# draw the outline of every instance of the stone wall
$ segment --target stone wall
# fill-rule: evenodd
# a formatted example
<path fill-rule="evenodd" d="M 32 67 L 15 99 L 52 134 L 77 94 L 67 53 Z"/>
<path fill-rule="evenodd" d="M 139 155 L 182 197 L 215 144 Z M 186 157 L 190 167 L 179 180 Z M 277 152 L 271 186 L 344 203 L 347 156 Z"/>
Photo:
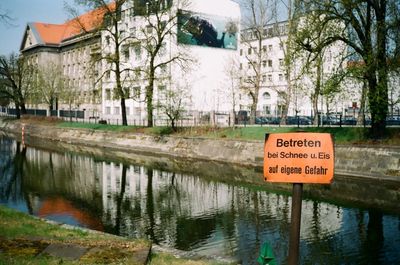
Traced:
<path fill-rule="evenodd" d="M 25 124 L 25 137 L 38 137 L 44 139 L 49 139 L 68 143 L 116 150 L 128 152 L 190 158 L 195 159 L 217 161 L 249 166 L 254 166 L 261 167 L 263 163 L 263 141 L 251 141 L 220 139 L 196 138 L 161 136 L 152 136 L 141 134 L 108 132 L 83 129 L 57 128 L 49 126 Z M 345 175 L 359 177 L 367 177 L 391 180 L 400 180 L 400 147 L 378 146 L 355 146 L 335 145 L 335 173 L 338 175 Z M 7 123 L 0 119 L 0 129 L 20 135 L 22 125 L 15 121 Z"/>

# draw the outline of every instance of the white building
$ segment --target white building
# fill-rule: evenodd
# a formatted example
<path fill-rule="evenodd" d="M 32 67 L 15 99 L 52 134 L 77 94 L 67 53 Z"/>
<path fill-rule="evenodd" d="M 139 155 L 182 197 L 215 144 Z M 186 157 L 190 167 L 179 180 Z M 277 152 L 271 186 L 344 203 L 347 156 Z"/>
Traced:
<path fill-rule="evenodd" d="M 155 59 L 155 64 L 161 64 L 170 60 L 179 54 L 185 54 L 181 57 L 189 60 L 184 61 L 184 66 L 176 61 L 166 64 L 155 72 L 154 92 L 153 105 L 165 99 L 165 91 L 177 89 L 185 92 L 184 98 L 187 115 L 194 120 L 201 112 L 222 111 L 229 112 L 232 108 L 224 93 L 225 81 L 227 79 L 226 62 L 228 58 L 238 56 L 240 13 L 239 4 L 229 0 L 218 0 L 211 4 L 210 1 L 192 0 L 187 2 L 183 1 L 172 1 L 172 5 L 167 12 L 159 12 L 162 22 L 171 27 L 171 34 L 164 39 L 162 47 Z M 124 4 L 121 11 L 121 20 L 119 24 L 121 39 L 126 39 L 121 52 L 122 61 L 120 67 L 127 70 L 122 76 L 124 81 L 123 86 L 129 93 L 130 97 L 126 101 L 127 120 L 129 124 L 145 124 L 147 119 L 146 98 L 145 93 L 148 81 L 146 69 L 149 65 L 148 42 L 158 32 L 155 28 L 158 22 L 154 15 L 148 17 L 136 13 L 135 1 Z M 114 96 L 115 76 L 113 72 L 107 72 L 103 79 L 103 98 L 102 107 L 103 119 L 111 121 L 121 118 L 120 100 Z M 109 32 L 103 32 L 102 37 L 102 53 L 112 53 L 115 47 Z M 163 113 L 155 108 L 154 113 L 155 119 L 165 119 Z M 112 67 L 109 63 L 103 62 L 103 73 Z"/>
<path fill-rule="evenodd" d="M 280 116 L 285 103 L 285 93 L 288 93 L 288 81 L 290 78 L 292 88 L 288 114 L 289 116 L 302 115 L 313 116 L 311 97 L 315 86 L 315 69 L 308 73 L 302 72 L 304 63 L 304 58 L 299 57 L 290 64 L 291 71 L 289 77 L 286 71 L 285 60 L 285 55 L 287 51 L 286 43 L 288 38 L 288 26 L 287 22 L 280 22 L 266 25 L 263 31 L 263 36 L 260 47 L 253 29 L 246 29 L 242 31 L 242 40 L 240 49 L 240 53 L 241 87 L 244 88 L 251 86 L 257 76 L 260 80 L 260 90 L 258 95 L 257 114 L 261 116 L 271 116 L 276 117 Z M 335 45 L 325 50 L 322 60 L 322 82 L 326 81 L 343 63 L 342 58 L 346 53 L 346 48 L 342 45 Z M 326 113 L 328 107 L 330 112 L 342 111 L 343 104 L 350 104 L 352 99 L 348 97 L 346 103 L 338 95 L 332 100 L 331 105 L 337 107 L 339 102 L 340 109 L 331 109 L 329 104 L 324 103 L 321 96 L 318 104 L 319 109 Z M 240 99 L 240 109 L 249 111 L 252 101 L 246 89 L 242 89 L 242 93 Z M 253 69 L 259 64 L 260 73 Z"/>
<path fill-rule="evenodd" d="M 36 22 L 28 23 L 23 38 L 20 49 L 21 54 L 27 58 L 28 62 L 37 66 L 39 70 L 43 70 L 47 79 L 64 78 L 64 86 L 60 94 L 69 91 L 70 102 L 68 103 L 64 100 L 56 100 L 53 110 L 69 110 L 73 109 L 86 110 L 88 115 L 99 116 L 101 97 L 100 89 L 101 85 L 97 81 L 101 69 L 101 64 L 93 63 L 93 59 L 99 54 L 101 45 L 100 40 L 100 35 L 94 31 L 96 24 L 103 20 L 104 11 L 100 9 L 96 9 L 66 22 L 62 24 L 51 24 Z M 36 102 L 34 107 L 46 108 L 44 102 Z"/>

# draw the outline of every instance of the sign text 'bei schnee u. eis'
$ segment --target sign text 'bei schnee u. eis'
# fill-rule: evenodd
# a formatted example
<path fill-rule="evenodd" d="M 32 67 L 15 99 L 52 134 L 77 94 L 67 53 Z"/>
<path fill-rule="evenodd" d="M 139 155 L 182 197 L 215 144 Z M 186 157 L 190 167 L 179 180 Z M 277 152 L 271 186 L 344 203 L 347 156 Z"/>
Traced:
<path fill-rule="evenodd" d="M 332 138 L 329 133 L 279 133 L 275 134 L 267 134 L 264 149 L 264 177 L 266 181 L 271 182 L 302 183 L 311 183 L 328 184 L 332 181 L 334 173 L 334 151 Z"/>

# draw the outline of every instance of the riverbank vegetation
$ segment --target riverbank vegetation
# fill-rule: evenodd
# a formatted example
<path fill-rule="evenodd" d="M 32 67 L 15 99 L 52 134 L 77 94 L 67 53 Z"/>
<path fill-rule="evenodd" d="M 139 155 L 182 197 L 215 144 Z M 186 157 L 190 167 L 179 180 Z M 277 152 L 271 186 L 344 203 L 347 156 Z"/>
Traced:
<path fill-rule="evenodd" d="M 121 253 L 121 249 L 131 251 L 148 247 L 150 243 L 146 240 L 138 239 L 134 240 L 103 233 L 71 227 L 70 228 L 62 227 L 59 224 L 51 223 L 45 221 L 0 205 L 0 265 L 5 264 L 75 264 L 87 263 L 84 261 L 76 261 L 60 260 L 60 258 L 42 255 L 37 255 L 50 243 L 76 244 L 83 246 L 110 247 L 113 249 L 119 249 L 118 255 L 113 255 L 112 251 L 107 252 L 107 256 L 101 258 L 102 263 L 111 264 L 124 264 Z M 197 265 L 213 265 L 222 264 L 216 262 L 199 260 L 195 261 L 179 258 L 167 253 L 152 253 L 149 265 L 180 265 L 184 264 Z M 98 264 L 98 260 L 88 260 L 88 264 L 94 263 Z"/>
<path fill-rule="evenodd" d="M 331 133 L 336 144 L 375 144 L 396 145 L 400 146 L 400 127 L 388 127 L 385 131 L 385 137 L 376 141 L 371 134 L 370 128 L 366 127 L 349 126 L 343 127 L 314 127 L 308 126 L 300 127 L 280 126 L 276 125 L 270 126 L 213 127 L 184 127 L 174 131 L 169 127 L 153 127 L 131 126 L 111 125 L 105 124 L 73 122 L 64 121 L 54 118 L 25 116 L 20 121 L 7 118 L 10 121 L 26 123 L 32 123 L 63 128 L 71 128 L 110 131 L 118 133 L 142 133 L 151 135 L 164 136 L 162 135 L 189 137 L 199 137 L 227 139 L 250 140 L 264 140 L 266 133 L 282 133 L 303 131 L 304 132 L 312 132 Z"/>

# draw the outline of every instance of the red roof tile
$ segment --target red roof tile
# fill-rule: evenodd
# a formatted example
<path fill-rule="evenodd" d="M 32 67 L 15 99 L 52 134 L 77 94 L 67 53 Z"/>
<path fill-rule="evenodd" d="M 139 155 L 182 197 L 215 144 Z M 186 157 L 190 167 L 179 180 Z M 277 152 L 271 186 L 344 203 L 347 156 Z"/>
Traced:
<path fill-rule="evenodd" d="M 97 27 L 102 23 L 104 15 L 107 11 L 107 8 L 103 7 L 86 13 L 82 15 L 68 21 L 63 24 L 51 24 L 36 22 L 32 24 L 35 28 L 41 40 L 44 44 L 60 44 L 64 41 L 77 36 L 85 32 L 89 32 L 93 30 Z M 115 4 L 114 2 L 108 5 L 111 10 L 115 10 Z"/>

